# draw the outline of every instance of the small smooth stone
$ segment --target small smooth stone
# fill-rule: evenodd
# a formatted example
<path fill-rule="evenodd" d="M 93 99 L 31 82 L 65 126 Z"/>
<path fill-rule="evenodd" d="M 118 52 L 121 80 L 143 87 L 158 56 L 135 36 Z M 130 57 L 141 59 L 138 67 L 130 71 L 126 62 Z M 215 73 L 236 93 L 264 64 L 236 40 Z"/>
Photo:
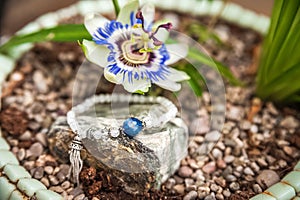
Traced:
<path fill-rule="evenodd" d="M 23 148 L 19 149 L 19 150 L 17 154 L 17 157 L 19 161 L 21 161 L 25 158 L 26 154 L 26 153 L 24 148 Z"/>
<path fill-rule="evenodd" d="M 45 172 L 49 175 L 51 175 L 52 174 L 54 169 L 53 168 L 52 166 L 46 166 L 44 169 Z"/>
<path fill-rule="evenodd" d="M 49 175 L 49 180 L 52 185 L 58 185 L 59 183 L 58 179 L 54 176 L 53 175 Z"/>
<path fill-rule="evenodd" d="M 130 137 L 134 137 L 138 134 L 140 133 L 143 128 L 143 124 L 142 121 L 141 121 L 136 118 L 131 117 L 124 121 L 123 126 L 124 132 Z"/>
<path fill-rule="evenodd" d="M 34 173 L 34 178 L 39 179 L 41 179 L 44 175 L 44 168 L 42 167 L 37 167 Z"/>
<path fill-rule="evenodd" d="M 35 196 L 36 196 L 38 200 L 63 200 L 63 197 L 60 195 L 50 190 L 40 190 L 38 191 L 37 191 Z"/>
<path fill-rule="evenodd" d="M 254 175 L 254 173 L 251 168 L 247 167 L 244 169 L 244 173 L 247 175 L 255 176 Z"/>
<path fill-rule="evenodd" d="M 17 190 L 16 190 L 12 192 L 10 196 L 9 200 L 23 200 L 28 198 L 26 197 Z"/>
<path fill-rule="evenodd" d="M 292 116 L 287 116 L 287 117 L 283 119 L 280 123 L 280 127 L 281 126 L 288 129 L 293 129 L 298 127 L 299 125 L 299 123 L 297 119 L 296 119 Z"/>
<path fill-rule="evenodd" d="M 232 191 L 236 191 L 240 189 L 240 187 L 239 183 L 235 182 L 232 182 L 229 186 L 229 187 Z"/>
<path fill-rule="evenodd" d="M 64 190 L 67 190 L 69 187 L 70 189 L 71 183 L 68 181 L 66 181 L 62 183 L 61 186 Z"/>
<path fill-rule="evenodd" d="M 79 195 L 78 196 L 73 199 L 75 200 L 83 200 L 85 197 L 85 195 L 83 194 Z"/>
<path fill-rule="evenodd" d="M 33 144 L 32 144 L 30 148 L 26 151 L 26 155 L 27 159 L 29 157 L 34 157 L 34 158 L 38 157 L 43 153 L 44 149 L 41 143 L 37 142 Z"/>
<path fill-rule="evenodd" d="M 269 187 L 274 184 L 280 181 L 280 178 L 276 172 L 272 170 L 264 170 L 257 176 L 256 181 L 262 188 Z"/>
<path fill-rule="evenodd" d="M 203 166 L 202 171 L 208 174 L 210 174 L 216 171 L 216 164 L 213 160 L 212 162 L 210 162 Z"/>
<path fill-rule="evenodd" d="M 219 140 L 221 136 L 221 133 L 218 131 L 212 131 L 208 133 L 205 135 L 205 140 L 209 142 L 215 142 Z"/>
<path fill-rule="evenodd" d="M 45 148 L 47 146 L 47 142 L 46 135 L 45 133 L 38 133 L 38 135 L 37 133 L 35 137 L 36 139 L 39 143 L 41 143 Z"/>
<path fill-rule="evenodd" d="M 4 167 L 7 164 L 13 164 L 18 165 L 19 163 L 17 159 L 12 152 L 5 150 L 0 150 L 0 168 Z"/>
<path fill-rule="evenodd" d="M 217 160 L 217 167 L 221 169 L 225 169 L 227 165 L 226 166 L 226 162 L 222 159 L 218 159 L 220 160 Z"/>
<path fill-rule="evenodd" d="M 191 191 L 187 194 L 184 196 L 183 200 L 195 200 L 197 198 L 198 194 L 197 192 L 193 190 L 194 191 Z"/>
<path fill-rule="evenodd" d="M 212 150 L 212 154 L 214 158 L 218 159 L 223 157 L 223 155 L 222 151 L 218 150 L 220 149 L 215 148 Z"/>
<path fill-rule="evenodd" d="M 243 117 L 245 113 L 243 108 L 235 106 L 231 106 L 229 109 L 227 114 L 228 118 L 229 119 L 237 121 L 241 121 L 241 120 Z"/>
<path fill-rule="evenodd" d="M 254 184 L 253 187 L 254 192 L 257 193 L 261 193 L 262 191 L 261 187 L 257 184 Z"/>
<path fill-rule="evenodd" d="M 178 173 L 180 176 L 186 178 L 191 176 L 193 172 L 193 171 L 190 167 L 186 166 L 182 166 L 179 170 Z"/>
<path fill-rule="evenodd" d="M 231 193 L 228 189 L 227 189 L 223 191 L 223 195 L 226 197 L 230 197 Z"/>
<path fill-rule="evenodd" d="M 46 187 L 39 181 L 35 179 L 28 178 L 24 178 L 19 180 L 17 186 L 19 189 L 20 190 L 30 197 L 34 195 L 35 192 L 42 189 L 46 189 Z"/>
<path fill-rule="evenodd" d="M 41 183 L 42 183 L 47 187 L 51 186 L 50 185 L 50 183 L 48 179 L 49 178 L 44 177 L 42 179 L 41 177 L 41 181 L 40 179 Z"/>
<path fill-rule="evenodd" d="M 291 172 L 285 176 L 282 180 L 282 182 L 284 182 L 290 185 L 295 189 L 297 193 L 300 192 L 300 171 L 293 171 Z"/>
<path fill-rule="evenodd" d="M 224 200 L 224 196 L 220 193 L 217 193 L 216 195 L 216 199 L 219 200 Z"/>
<path fill-rule="evenodd" d="M 60 193 L 64 192 L 64 189 L 60 186 L 51 186 L 49 189 L 55 192 Z"/>
<path fill-rule="evenodd" d="M 232 163 L 234 161 L 235 157 L 231 155 L 227 155 L 224 157 L 224 161 L 227 163 Z"/>
<path fill-rule="evenodd" d="M 20 179 L 23 178 L 31 178 L 31 175 L 27 172 L 25 168 L 19 165 L 16 165 L 8 164 L 4 167 L 4 171 L 7 176 L 9 179 L 11 181 L 15 183 L 16 182 Z"/>
<path fill-rule="evenodd" d="M 4 138 L 0 137 L 0 150 L 9 150 L 10 148 L 10 147 Z"/>
<path fill-rule="evenodd" d="M 227 176 L 226 177 L 226 181 L 231 182 L 233 182 L 237 180 L 237 179 L 234 175 L 230 174 Z"/>
<path fill-rule="evenodd" d="M 226 185 L 226 180 L 222 177 L 217 177 L 215 180 L 215 182 L 219 185 L 224 188 Z"/>
<path fill-rule="evenodd" d="M 212 183 L 210 187 L 211 191 L 216 192 L 218 191 L 219 187 L 219 186 L 213 183 L 213 185 Z"/>
<path fill-rule="evenodd" d="M 289 146 L 285 146 L 284 145 L 283 150 L 287 155 L 292 156 L 294 155 L 294 151 L 293 148 L 292 148 Z"/>
<path fill-rule="evenodd" d="M 65 173 L 62 173 L 61 171 L 56 174 L 56 178 L 58 179 L 59 183 L 62 183 L 66 178 L 67 177 L 63 174 Z"/>
<path fill-rule="evenodd" d="M 183 194 L 185 189 L 185 188 L 183 184 L 179 184 L 174 186 L 174 190 L 179 194 Z"/>
<path fill-rule="evenodd" d="M 273 185 L 265 191 L 269 193 L 277 199 L 284 200 L 288 200 L 293 198 L 296 194 L 294 188 L 291 186 L 280 182 Z"/>
<path fill-rule="evenodd" d="M 15 185 L 11 184 L 6 177 L 0 177 L 0 189 L 1 199 L 9 199 L 9 197 L 14 190 L 16 189 Z"/>
<path fill-rule="evenodd" d="M 204 200 L 216 200 L 215 196 L 213 194 L 213 193 L 209 195 L 204 198 Z"/>

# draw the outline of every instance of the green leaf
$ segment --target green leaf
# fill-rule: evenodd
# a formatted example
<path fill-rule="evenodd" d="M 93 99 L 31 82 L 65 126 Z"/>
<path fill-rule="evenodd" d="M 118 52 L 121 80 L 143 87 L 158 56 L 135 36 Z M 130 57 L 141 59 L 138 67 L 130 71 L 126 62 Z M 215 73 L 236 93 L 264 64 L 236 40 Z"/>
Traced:
<path fill-rule="evenodd" d="M 66 42 L 73 42 L 80 41 L 84 39 L 92 40 L 92 36 L 88 33 L 83 24 L 67 24 L 65 25 L 60 25 L 52 28 L 44 29 L 41 30 L 30 34 L 22 35 L 18 35 L 11 38 L 8 42 L 1 46 L 0 47 L 0 53 L 6 53 L 12 48 L 18 45 L 26 43 L 31 43 L 47 41 Z"/>
<path fill-rule="evenodd" d="M 257 95 L 263 99 L 266 99 L 282 103 L 299 102 L 300 84 L 299 78 L 300 74 L 300 57 L 298 52 L 300 51 L 300 37 L 299 33 L 300 27 L 300 1 L 291 1 L 275 0 L 274 4 L 269 32 L 265 39 L 263 46 L 263 51 L 261 57 L 261 61 L 258 70 L 256 84 L 257 82 L 256 91 Z"/>
<path fill-rule="evenodd" d="M 205 87 L 205 81 L 203 77 L 194 66 L 186 62 L 182 62 L 178 64 L 174 67 L 178 70 L 186 72 L 190 77 L 190 78 L 188 81 L 189 86 L 190 86 L 196 95 L 197 96 L 202 96 L 203 87 Z"/>
<path fill-rule="evenodd" d="M 118 16 L 120 11 L 120 7 L 118 1 L 119 0 L 112 0 L 114 7 L 116 16 Z"/>
<path fill-rule="evenodd" d="M 228 67 L 227 67 L 221 63 L 215 60 L 214 60 L 206 55 L 205 55 L 197 50 L 198 49 L 190 48 L 188 55 L 188 57 L 193 59 L 199 62 L 207 65 L 211 67 L 220 72 L 222 76 L 228 80 L 231 84 L 241 86 L 245 84 L 243 83 L 234 76 L 231 72 Z"/>

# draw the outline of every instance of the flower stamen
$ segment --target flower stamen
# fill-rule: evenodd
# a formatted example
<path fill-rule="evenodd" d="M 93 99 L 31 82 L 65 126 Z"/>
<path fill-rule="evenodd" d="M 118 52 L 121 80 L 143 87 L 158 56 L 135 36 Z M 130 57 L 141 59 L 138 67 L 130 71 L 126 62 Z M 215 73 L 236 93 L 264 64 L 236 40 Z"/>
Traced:
<path fill-rule="evenodd" d="M 159 30 L 159 29 L 163 28 L 169 31 L 172 29 L 172 23 L 168 22 L 169 23 L 159 25 L 155 30 L 154 32 L 147 31 L 144 26 L 144 17 L 142 13 L 143 12 L 139 10 L 136 14 L 136 18 L 140 20 L 141 20 L 141 26 L 140 24 L 136 24 L 132 27 L 135 28 L 142 28 L 142 29 L 147 35 L 149 40 L 153 39 L 153 44 L 154 46 L 159 48 L 163 43 L 162 41 L 158 40 L 155 36 Z M 143 49 L 140 49 L 140 52 L 151 52 L 154 50 L 148 47 L 147 41 L 145 41 L 145 45 Z M 145 40 L 145 39 L 143 36 L 142 38 Z M 146 45 L 147 43 L 147 47 Z"/>

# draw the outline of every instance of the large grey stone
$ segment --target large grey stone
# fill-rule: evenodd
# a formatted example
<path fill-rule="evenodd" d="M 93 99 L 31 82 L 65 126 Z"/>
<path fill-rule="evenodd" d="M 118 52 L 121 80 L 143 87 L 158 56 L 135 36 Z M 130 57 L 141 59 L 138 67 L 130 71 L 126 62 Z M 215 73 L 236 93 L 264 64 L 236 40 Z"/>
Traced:
<path fill-rule="evenodd" d="M 124 120 L 130 116 L 128 113 L 134 114 L 134 116 L 140 116 L 145 110 L 150 109 L 151 105 L 131 105 L 124 108 L 120 108 L 116 109 L 111 112 L 111 105 L 95 106 L 96 112 L 92 110 L 86 112 L 76 118 L 80 128 L 80 134 L 86 137 L 82 140 L 87 153 L 81 154 L 89 164 L 101 169 L 107 171 L 123 182 L 123 186 L 126 191 L 132 193 L 142 193 L 152 188 L 159 188 L 160 185 L 177 170 L 180 165 L 180 160 L 187 155 L 188 141 L 188 132 L 185 124 L 179 117 L 159 128 L 146 130 L 142 131 L 136 138 L 130 138 L 122 133 L 113 138 L 110 134 L 100 131 L 113 124 L 121 125 Z M 67 153 L 69 145 L 74 135 L 68 126 L 65 117 L 59 117 L 53 125 L 49 133 L 49 142 L 52 152 L 60 158 L 64 163 L 68 161 Z"/>

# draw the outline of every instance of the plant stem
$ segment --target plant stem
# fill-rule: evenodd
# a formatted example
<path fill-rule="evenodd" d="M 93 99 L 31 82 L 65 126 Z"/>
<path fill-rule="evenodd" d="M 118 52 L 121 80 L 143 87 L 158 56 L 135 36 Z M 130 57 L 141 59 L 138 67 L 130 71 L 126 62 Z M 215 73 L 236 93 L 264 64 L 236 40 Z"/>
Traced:
<path fill-rule="evenodd" d="M 118 16 L 118 15 L 120 11 L 120 7 L 118 1 L 119 0 L 112 0 L 114 7 L 116 16 Z"/>

